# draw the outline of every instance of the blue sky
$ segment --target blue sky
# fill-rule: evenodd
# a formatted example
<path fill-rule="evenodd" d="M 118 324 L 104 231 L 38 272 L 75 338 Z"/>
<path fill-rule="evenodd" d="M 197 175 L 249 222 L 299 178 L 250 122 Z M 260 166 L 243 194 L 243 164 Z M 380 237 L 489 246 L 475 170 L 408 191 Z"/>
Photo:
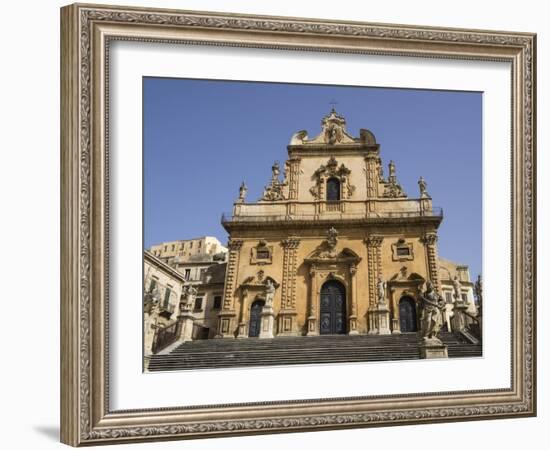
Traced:
<path fill-rule="evenodd" d="M 410 197 L 418 197 L 418 176 L 425 177 L 434 206 L 443 207 L 444 219 L 439 229 L 439 256 L 469 265 L 472 278 L 481 272 L 482 93 L 470 92 L 246 82 L 156 78 L 143 78 L 144 118 L 144 244 L 146 248 L 155 243 L 211 235 L 226 243 L 227 235 L 220 223 L 221 212 L 231 211 L 241 181 L 246 180 L 249 201 L 258 199 L 271 174 L 271 166 L 276 159 L 283 163 L 287 156 L 286 147 L 293 132 L 304 129 L 313 137 L 320 132 L 320 121 L 330 110 L 333 100 L 338 113 L 346 117 L 348 133 L 358 137 L 360 127 L 371 130 L 379 142 L 386 173 L 389 160 L 395 160 L 398 179 Z"/>

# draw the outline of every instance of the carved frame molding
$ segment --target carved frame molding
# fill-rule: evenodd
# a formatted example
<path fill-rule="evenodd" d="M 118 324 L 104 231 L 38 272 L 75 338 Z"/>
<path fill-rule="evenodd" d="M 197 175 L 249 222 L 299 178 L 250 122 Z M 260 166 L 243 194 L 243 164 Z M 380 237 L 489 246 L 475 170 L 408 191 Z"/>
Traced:
<path fill-rule="evenodd" d="M 61 441 L 74 446 L 150 440 L 207 437 L 465 420 L 533 416 L 536 412 L 535 291 L 536 264 L 535 235 L 535 141 L 536 34 L 408 26 L 218 13 L 87 5 L 78 4 L 61 8 L 61 112 L 61 237 L 61 346 Z M 401 55 L 429 58 L 508 61 L 512 66 L 512 234 L 512 326 L 511 385 L 509 389 L 326 399 L 296 400 L 247 404 L 202 406 L 155 410 L 112 411 L 109 406 L 108 271 L 109 181 L 108 110 L 104 109 L 108 93 L 109 44 L 114 40 L 245 47 L 342 53 Z"/>

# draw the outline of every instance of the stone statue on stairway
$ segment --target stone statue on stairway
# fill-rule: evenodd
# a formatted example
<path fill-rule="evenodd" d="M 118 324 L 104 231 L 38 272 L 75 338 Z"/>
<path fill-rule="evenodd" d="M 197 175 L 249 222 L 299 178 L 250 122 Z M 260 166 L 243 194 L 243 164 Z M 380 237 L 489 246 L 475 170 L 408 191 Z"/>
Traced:
<path fill-rule="evenodd" d="M 426 284 L 426 291 L 420 296 L 422 309 L 421 318 L 421 334 L 424 342 L 438 344 L 442 344 L 438 337 L 441 328 L 443 324 L 443 311 L 445 308 L 445 303 L 442 297 L 435 290 L 432 282 L 428 281 Z"/>
<path fill-rule="evenodd" d="M 276 288 L 272 281 L 268 278 L 266 282 L 266 293 L 265 306 L 268 307 L 272 307 Z"/>
<path fill-rule="evenodd" d="M 386 290 L 386 284 L 380 276 L 377 283 L 378 299 L 378 303 L 379 305 L 383 305 L 385 304 Z"/>

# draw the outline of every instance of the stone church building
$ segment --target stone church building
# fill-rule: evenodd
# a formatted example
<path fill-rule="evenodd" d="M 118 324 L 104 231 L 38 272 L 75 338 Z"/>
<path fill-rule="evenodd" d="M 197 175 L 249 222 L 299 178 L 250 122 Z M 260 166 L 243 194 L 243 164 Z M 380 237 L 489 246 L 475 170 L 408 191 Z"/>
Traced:
<path fill-rule="evenodd" d="M 424 179 L 419 177 L 418 193 L 407 195 L 398 180 L 395 162 L 383 163 L 380 146 L 372 132 L 362 128 L 356 138 L 347 132 L 345 119 L 333 109 L 322 121 L 322 133 L 310 139 L 306 131 L 295 132 L 288 146 L 288 158 L 282 168 L 276 162 L 272 168 L 272 174 L 260 200 L 253 202 L 246 200 L 247 189 L 243 182 L 231 214 L 224 215 L 221 222 L 229 234 L 228 253 L 222 307 L 219 312 L 216 337 L 233 338 L 322 335 L 327 334 L 386 334 L 417 331 L 419 324 L 418 298 L 428 279 L 449 304 L 447 321 L 448 327 L 457 304 L 470 314 L 475 315 L 473 287 L 467 267 L 438 257 L 438 229 L 443 219 L 442 209 L 434 207 Z"/>

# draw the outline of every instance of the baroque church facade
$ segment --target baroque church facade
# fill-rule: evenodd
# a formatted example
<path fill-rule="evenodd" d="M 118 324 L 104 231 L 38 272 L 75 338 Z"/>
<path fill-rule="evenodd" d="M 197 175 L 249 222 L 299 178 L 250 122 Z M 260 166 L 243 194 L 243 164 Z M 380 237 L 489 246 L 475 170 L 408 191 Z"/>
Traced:
<path fill-rule="evenodd" d="M 277 162 L 273 165 L 271 178 L 259 200 L 251 203 L 246 199 L 247 189 L 243 182 L 231 214 L 222 216 L 222 224 L 229 235 L 225 281 L 215 336 L 219 338 L 270 338 L 280 336 L 313 336 L 329 334 L 394 334 L 417 331 L 420 326 L 419 299 L 428 280 L 447 303 L 444 320 L 448 327 L 463 328 L 465 318 L 476 316 L 473 287 L 467 267 L 438 257 L 438 229 L 443 219 L 442 209 L 434 207 L 424 179 L 419 177 L 417 195 L 408 196 L 398 181 L 395 162 L 390 161 L 385 171 L 380 146 L 372 132 L 362 128 L 356 138 L 347 132 L 345 119 L 333 109 L 322 121 L 320 134 L 310 139 L 306 131 L 295 132 L 288 146 L 288 157 L 282 169 Z"/>

